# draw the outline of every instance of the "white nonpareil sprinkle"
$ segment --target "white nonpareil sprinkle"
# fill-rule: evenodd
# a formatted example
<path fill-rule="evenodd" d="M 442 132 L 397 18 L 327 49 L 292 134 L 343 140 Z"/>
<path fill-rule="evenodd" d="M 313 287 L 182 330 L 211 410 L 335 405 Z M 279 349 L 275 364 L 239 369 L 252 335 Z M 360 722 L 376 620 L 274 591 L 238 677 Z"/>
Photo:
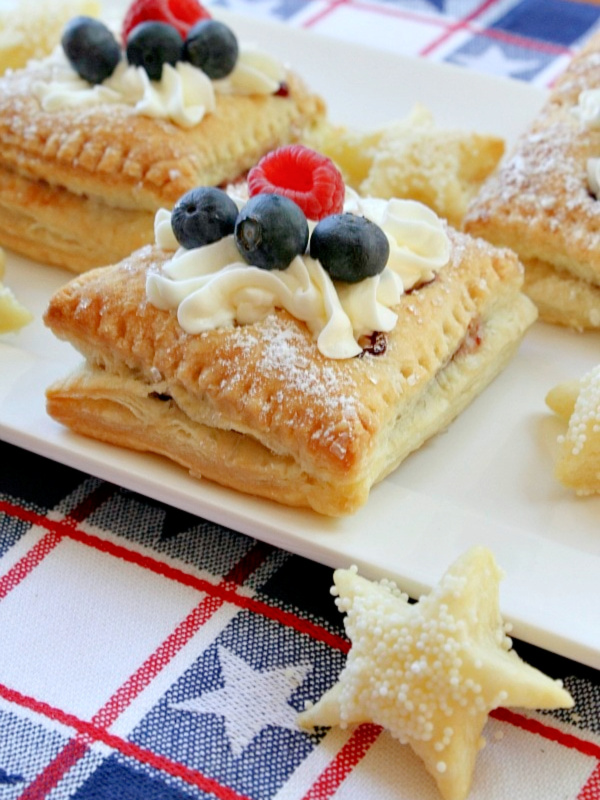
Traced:
<path fill-rule="evenodd" d="M 590 433 L 600 433 L 600 364 L 589 372 L 582 378 L 579 392 L 572 415 L 570 417 L 566 439 L 570 444 L 573 455 L 580 455 Z"/>
<path fill-rule="evenodd" d="M 523 705 L 525 687 L 530 708 L 571 707 L 572 699 L 558 683 L 522 662 L 515 653 L 508 652 L 510 645 L 498 607 L 498 586 L 502 573 L 489 550 L 476 546 L 455 562 L 433 590 L 413 605 L 390 581 L 372 582 L 358 575 L 355 569 L 334 572 L 338 608 L 346 613 L 344 624 L 352 645 L 338 682 L 308 711 L 303 712 L 299 721 L 303 727 L 337 724 L 343 728 L 358 722 L 370 721 L 387 729 L 402 744 L 408 743 L 423 760 L 445 798 L 464 798 L 470 782 L 470 772 L 481 743 L 481 733 L 490 711 L 500 705 Z"/>

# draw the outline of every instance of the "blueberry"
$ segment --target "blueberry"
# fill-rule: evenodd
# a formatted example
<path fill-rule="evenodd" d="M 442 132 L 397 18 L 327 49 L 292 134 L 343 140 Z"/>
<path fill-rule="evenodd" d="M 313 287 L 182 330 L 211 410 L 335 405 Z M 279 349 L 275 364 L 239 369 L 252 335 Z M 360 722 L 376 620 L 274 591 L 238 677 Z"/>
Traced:
<path fill-rule="evenodd" d="M 242 257 L 250 264 L 267 270 L 287 268 L 295 256 L 304 254 L 308 242 L 309 232 L 306 217 L 298 205 L 288 198 L 275 194 L 257 194 L 248 201 L 239 214 L 235 225 L 234 238 Z"/>
<path fill-rule="evenodd" d="M 121 58 L 121 51 L 119 45 L 111 31 L 99 20 L 84 16 L 77 16 L 70 20 L 64 28 L 61 40 L 62 47 L 71 65 L 81 78 L 93 84 L 99 84 L 111 75 Z"/>
<path fill-rule="evenodd" d="M 165 23 L 153 21 L 148 21 L 139 24 L 132 30 L 127 39 L 126 52 L 129 63 L 139 67 L 143 67 L 151 80 L 161 80 L 162 70 L 165 63 L 174 65 L 183 58 L 183 41 L 177 30 L 172 26 Z"/>
<path fill-rule="evenodd" d="M 389 255 L 389 242 L 384 232 L 378 225 L 364 217 L 348 213 L 329 215 L 321 220 L 313 231 L 310 242 L 310 256 L 318 260 L 333 280 L 355 283 L 382 272 L 386 265 Z"/>
<path fill-rule="evenodd" d="M 200 69 L 211 79 L 222 79 L 231 73 L 237 61 L 239 49 L 236 37 L 229 27 L 219 21 L 212 19 L 205 19 L 198 22 L 190 29 L 184 44 L 184 59 Z"/>
<path fill-rule="evenodd" d="M 191 190 L 181 197 L 173 208 L 171 220 L 173 232 L 178 242 L 187 249 L 191 249 L 207 245 L 233 233 L 238 211 L 237 206 L 233 199 L 222 190 L 211 187 L 200 187 Z"/>

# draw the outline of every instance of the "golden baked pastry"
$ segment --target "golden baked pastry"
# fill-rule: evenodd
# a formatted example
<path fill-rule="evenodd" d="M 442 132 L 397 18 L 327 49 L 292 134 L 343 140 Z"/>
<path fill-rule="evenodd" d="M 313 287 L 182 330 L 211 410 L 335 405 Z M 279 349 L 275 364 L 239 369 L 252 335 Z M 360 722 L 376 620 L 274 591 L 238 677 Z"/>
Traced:
<path fill-rule="evenodd" d="M 299 723 L 302 727 L 348 725 L 370 721 L 384 727 L 403 744 L 408 744 L 423 761 L 445 800 L 464 800 L 468 796 L 478 751 L 484 744 L 481 734 L 490 712 L 498 706 L 547 709 L 572 707 L 573 700 L 562 684 L 523 662 L 512 648 L 499 608 L 499 584 L 502 574 L 491 552 L 485 547 L 475 547 L 460 556 L 430 593 L 412 605 L 391 581 L 372 582 L 358 576 L 356 568 L 335 571 L 333 593 L 340 611 L 346 613 L 344 624 L 352 645 L 338 681 L 317 703 L 300 714 Z"/>
<path fill-rule="evenodd" d="M 31 58 L 39 59 L 49 55 L 59 42 L 63 28 L 67 21 L 76 15 L 99 16 L 101 9 L 100 3 L 95 0 L 21 0 L 10 9 L 0 12 L 0 75 L 8 69 L 18 69 L 24 67 Z"/>
<path fill-rule="evenodd" d="M 239 178 L 265 153 L 279 145 L 297 140 L 324 119 L 324 102 L 309 90 L 298 76 L 281 67 L 285 91 L 256 94 L 214 91 L 215 107 L 196 124 L 185 127 L 169 118 L 140 115 L 130 103 L 106 101 L 90 104 L 89 94 L 79 103 L 80 87 L 57 91 L 49 100 L 60 104 L 49 109 L 43 92 L 56 86 L 57 75 L 69 75 L 51 59 L 30 63 L 26 68 L 0 77 L 0 243 L 28 257 L 78 272 L 117 261 L 152 239 L 154 214 L 159 207 L 170 207 L 181 194 L 196 185 L 219 185 Z M 149 82 L 150 103 L 157 99 L 157 82 Z M 169 71 L 169 80 L 175 80 L 175 70 Z M 62 104 L 67 93 L 71 99 L 66 105 Z M 186 95 L 185 88 L 175 90 Z"/>
<path fill-rule="evenodd" d="M 374 130 L 364 132 L 333 125 L 321 132 L 319 148 L 337 163 L 348 184 L 362 195 L 384 198 L 401 197 L 423 202 L 455 227 L 460 227 L 468 205 L 480 188 L 483 182 L 496 168 L 504 152 L 504 141 L 498 136 L 438 127 L 432 114 L 427 108 L 417 105 L 406 118 Z"/>
<path fill-rule="evenodd" d="M 0 247 L 0 334 L 18 330 L 30 322 L 33 318 L 31 313 L 15 296 L 11 289 L 2 283 L 5 272 L 5 256 L 4 252 Z"/>
<path fill-rule="evenodd" d="M 563 382 L 549 391 L 546 400 L 547 405 L 568 424 L 566 434 L 559 436 L 559 450 L 555 470 L 557 479 L 566 486 L 573 489 L 580 495 L 587 495 L 600 492 L 600 366 L 596 366 L 580 379 Z"/>
<path fill-rule="evenodd" d="M 466 231 L 502 246 L 508 246 L 518 253 L 526 268 L 525 290 L 538 306 L 541 320 L 582 330 L 600 328 L 600 203 L 595 172 L 600 151 L 600 128 L 594 114 L 594 93 L 600 84 L 600 33 L 577 54 L 553 88 L 544 107 L 517 142 L 511 154 L 495 175 L 488 179 L 467 212 L 464 225 Z"/>
<path fill-rule="evenodd" d="M 422 443 L 449 424 L 507 363 L 536 314 L 534 305 L 521 293 L 522 268 L 514 254 L 450 229 L 426 207 L 409 201 L 366 201 L 350 198 L 364 212 L 391 216 L 390 230 L 399 230 L 401 241 L 389 255 L 401 263 L 359 284 L 334 284 L 315 259 L 296 257 L 287 270 L 267 270 L 236 263 L 232 236 L 219 241 L 219 254 L 208 248 L 173 252 L 178 244 L 145 247 L 118 265 L 90 272 L 68 284 L 52 298 L 44 320 L 59 338 L 69 340 L 87 359 L 80 371 L 48 389 L 48 414 L 80 433 L 128 447 L 160 453 L 185 466 L 191 473 L 248 493 L 333 516 L 352 513 L 367 501 L 370 489 Z M 316 323 L 306 310 L 313 300 L 317 315 L 333 307 L 329 321 Z M 362 328 L 361 314 L 373 306 L 379 322 Z M 355 326 L 339 304 L 354 285 L 359 293 L 346 300 L 349 315 L 359 317 Z M 171 226 L 169 213 L 157 214 L 157 236 Z M 382 298 L 392 285 L 390 307 L 381 308 Z M 198 253 L 206 258 L 197 266 L 191 263 Z M 398 278 L 405 292 L 396 296 Z M 395 270 L 405 269 L 400 280 Z"/>

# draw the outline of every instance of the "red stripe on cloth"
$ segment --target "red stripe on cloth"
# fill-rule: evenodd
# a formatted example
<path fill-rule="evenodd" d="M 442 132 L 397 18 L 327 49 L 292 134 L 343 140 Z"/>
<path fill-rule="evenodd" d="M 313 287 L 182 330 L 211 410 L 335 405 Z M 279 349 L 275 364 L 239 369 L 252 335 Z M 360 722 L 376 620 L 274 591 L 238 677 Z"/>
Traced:
<path fill-rule="evenodd" d="M 53 526 L 48 533 L 41 539 L 0 579 L 0 601 L 31 573 L 59 543 L 66 534 L 65 526 L 70 527 L 83 520 L 104 502 L 115 489 L 109 484 L 101 484 L 77 505 L 71 511 L 62 521 L 59 529 Z M 29 510 L 15 506 L 5 501 L 0 501 L 0 511 L 10 516 L 16 516 L 23 521 L 30 524 L 48 528 L 47 518 Z M 18 508 L 19 514 L 13 512 Z"/>
<path fill-rule="evenodd" d="M 369 723 L 364 723 L 359 726 L 319 776 L 301 800 L 327 800 L 332 797 L 349 774 L 364 757 L 382 732 L 382 727 Z"/>
<path fill-rule="evenodd" d="M 0 578 L 0 600 L 4 599 L 4 597 L 24 580 L 45 558 L 59 543 L 63 538 L 62 534 L 50 532 L 45 534 L 7 573 Z"/>
<path fill-rule="evenodd" d="M 207 595 L 157 649 L 115 693 L 93 717 L 90 725 L 104 729 L 110 726 L 141 692 L 170 662 L 206 621 L 208 621 L 225 602 L 222 598 Z M 52 762 L 44 769 L 28 787 L 26 800 L 42 800 L 87 751 L 87 744 L 77 737 L 68 743 Z M 257 542 L 221 581 L 221 585 L 230 586 L 234 577 L 242 582 L 262 564 L 273 548 Z"/>
<path fill-rule="evenodd" d="M 212 597 L 206 597 L 177 627 L 159 647 L 115 693 L 99 711 L 91 718 L 94 724 L 109 727 L 131 703 L 140 692 L 153 681 L 158 674 L 162 671 L 193 636 L 214 614 L 224 604 L 220 599 Z"/>
<path fill-rule="evenodd" d="M 592 772 L 587 781 L 578 794 L 576 800 L 598 800 L 600 797 L 600 764 L 597 764 L 595 768 Z"/>
<path fill-rule="evenodd" d="M 470 24 L 490 6 L 495 4 L 496 0 L 488 0 L 467 16 L 453 24 L 446 26 L 445 32 L 431 42 L 419 52 L 419 56 L 424 57 L 430 56 L 432 52 L 446 42 L 456 33 L 462 30 L 466 30 L 471 34 L 523 47 L 533 51 L 555 55 L 568 54 L 572 52 L 570 48 L 553 43 L 522 36 L 498 29 L 482 27 Z"/>
<path fill-rule="evenodd" d="M 222 598 L 207 595 L 177 627 L 158 648 L 118 690 L 94 716 L 92 720 L 94 724 L 109 727 L 142 690 L 150 683 L 192 637 L 218 610 L 225 603 Z M 272 548 L 257 542 L 221 581 L 221 585 L 231 584 L 232 580 L 242 584 L 265 560 L 268 555 L 272 552 Z"/>
<path fill-rule="evenodd" d="M 332 633 L 317 624 L 279 608 L 273 607 L 257 599 L 238 594 L 228 580 L 216 585 L 152 557 L 73 527 L 65 525 L 63 521 L 50 520 L 42 515 L 34 514 L 33 523 L 103 552 L 149 570 L 157 574 L 207 594 L 216 596 L 227 602 L 278 622 L 283 625 L 294 629 L 343 652 L 348 652 L 349 644 L 345 638 Z M 23 518 L 27 512 L 22 508 L 0 501 L 0 510 L 16 518 Z"/>
<path fill-rule="evenodd" d="M 476 26 L 469 26 L 471 32 L 487 38 L 492 39 L 519 46 L 534 51 L 556 55 L 570 54 L 573 51 L 568 47 L 550 42 L 546 42 L 541 40 L 537 40 L 510 33 L 497 29 L 493 29 L 489 28 L 477 30 Z"/>
<path fill-rule="evenodd" d="M 345 778 L 358 764 L 378 737 L 382 730 L 379 726 L 364 723 L 355 732 L 313 784 L 301 800 L 329 800 L 335 793 Z M 498 708 L 491 712 L 490 716 L 533 734 L 537 734 L 550 741 L 554 741 L 563 746 L 577 751 L 593 758 L 600 758 L 600 746 L 545 724 L 536 719 L 529 718 L 505 708 Z M 593 772 L 576 800 L 600 800 L 600 764 Z"/>
<path fill-rule="evenodd" d="M 432 29 L 440 29 L 441 33 L 419 52 L 419 56 L 427 56 L 461 30 L 467 31 L 471 34 L 519 46 L 532 51 L 556 55 L 571 54 L 571 49 L 565 46 L 530 38 L 498 29 L 488 28 L 473 23 L 475 16 L 485 10 L 485 6 L 479 9 L 471 15 L 457 21 L 453 21 L 446 18 L 431 16 L 392 6 L 376 6 L 357 0 L 333 0 L 317 13 L 303 22 L 302 28 L 312 28 L 341 7 L 345 7 L 365 12 L 372 16 L 387 17 L 412 21 Z"/>
<path fill-rule="evenodd" d="M 55 786 L 63 775 L 87 753 L 87 744 L 81 739 L 73 738 L 63 749 L 55 760 L 49 764 L 47 768 L 29 784 L 19 796 L 19 800 L 34 800 L 40 797 L 45 797 Z M 39 708 L 23 703 L 19 704 L 59 721 L 55 710 L 45 715 L 41 703 Z M 0 691 L 4 688 L 0 686 Z"/>
<path fill-rule="evenodd" d="M 0 684 L 0 697 L 71 728 L 81 735 L 81 739 L 73 739 L 62 752 L 69 750 L 68 756 L 72 761 L 78 752 L 76 742 L 92 741 L 104 744 L 126 756 L 176 777 L 207 792 L 211 792 L 221 800 L 250 800 L 247 797 L 225 786 L 197 771 L 127 741 L 94 724 L 83 721 L 74 716 L 52 706 L 20 693 Z M 32 784 L 20 795 L 20 800 L 29 800 L 43 796 L 32 791 Z"/>
<path fill-rule="evenodd" d="M 295 629 L 344 652 L 349 649 L 349 643 L 345 638 L 331 633 L 324 628 L 318 625 L 277 607 L 273 607 L 264 602 L 251 597 L 239 594 L 237 590 L 227 578 L 217 585 L 154 558 L 101 538 L 91 535 L 79 530 L 65 534 L 75 540 L 106 553 L 150 570 L 157 574 L 202 592 L 219 598 L 223 601 L 276 621 L 281 624 Z"/>
<path fill-rule="evenodd" d="M 536 718 L 530 718 L 506 708 L 497 708 L 490 713 L 491 717 L 507 723 L 533 734 L 537 734 L 548 740 L 556 742 L 564 747 L 576 750 L 584 755 L 600 759 L 600 746 L 594 742 L 580 738 L 544 723 Z"/>
<path fill-rule="evenodd" d="M 340 7 L 343 6 L 354 9 L 366 11 L 375 16 L 386 16 L 415 21 L 424 25 L 441 28 L 445 30 L 451 23 L 440 17 L 429 16 L 394 6 L 376 6 L 361 2 L 358 0 L 332 0 L 332 2 L 326 4 L 324 8 L 303 22 L 302 27 L 307 28 L 313 27 L 317 23 L 331 14 Z"/>
<path fill-rule="evenodd" d="M 439 37 L 431 42 L 419 52 L 421 56 L 426 56 L 450 38 L 455 33 L 463 29 L 468 28 L 468 24 L 477 18 L 491 6 L 495 5 L 498 0 L 485 0 L 479 7 L 475 9 L 469 14 L 448 26 L 447 30 Z"/>
<path fill-rule="evenodd" d="M 264 602 L 238 593 L 236 588 L 226 579 L 217 585 L 149 556 L 79 530 L 72 530 L 65 534 L 74 540 L 126 561 L 148 569 L 157 574 L 202 592 L 219 598 L 223 601 L 276 621 L 281 624 L 295 629 L 344 652 L 348 651 L 349 643 L 345 638 L 331 633 L 322 627 L 285 610 L 271 606 Z"/>
<path fill-rule="evenodd" d="M 115 493 L 116 487 L 112 484 L 105 482 L 99 484 L 85 497 L 67 514 L 64 520 L 64 524 L 73 524 L 77 522 L 81 522 L 89 517 L 94 512 Z"/>
<path fill-rule="evenodd" d="M 313 26 L 342 6 L 348 6 L 353 4 L 347 0 L 332 0 L 332 2 L 325 4 L 323 8 L 315 14 L 307 19 L 303 24 L 303 27 L 307 29 Z"/>

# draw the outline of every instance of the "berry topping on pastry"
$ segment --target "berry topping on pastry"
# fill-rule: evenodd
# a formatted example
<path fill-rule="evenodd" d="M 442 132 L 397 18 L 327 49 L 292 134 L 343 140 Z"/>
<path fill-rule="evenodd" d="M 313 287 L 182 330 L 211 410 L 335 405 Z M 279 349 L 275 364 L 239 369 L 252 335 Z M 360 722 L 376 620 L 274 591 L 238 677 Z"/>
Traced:
<path fill-rule="evenodd" d="M 202 19 L 210 18 L 210 13 L 196 0 L 134 0 L 125 15 L 122 26 L 121 37 L 125 44 L 131 31 L 142 22 L 151 21 L 157 21 L 166 23 L 175 27 L 183 40 L 193 25 Z"/>
<path fill-rule="evenodd" d="M 307 220 L 299 206 L 287 197 L 274 194 L 261 194 L 250 198 L 239 214 L 236 222 L 234 235 L 236 246 L 247 263 L 267 270 L 286 269 L 295 257 L 304 253 L 308 244 L 309 232 Z"/>
<path fill-rule="evenodd" d="M 112 33 L 100 20 L 85 16 L 77 16 L 70 20 L 65 27 L 62 35 L 61 42 L 64 51 L 71 65 L 81 78 L 93 84 L 99 84 L 112 74 L 121 57 L 120 47 Z"/>
<path fill-rule="evenodd" d="M 235 66 L 237 61 L 239 50 L 237 39 L 235 35 L 228 26 L 218 20 L 206 19 L 195 24 L 188 34 L 184 44 L 184 59 L 200 69 L 210 78 L 215 80 L 224 78 L 231 73 Z"/>
<path fill-rule="evenodd" d="M 167 63 L 174 66 L 182 58 L 183 48 L 183 43 L 176 29 L 168 24 L 154 21 L 142 22 L 132 30 L 127 40 L 126 51 L 127 59 L 130 64 L 144 69 L 151 80 L 161 80 L 163 65 Z"/>
<path fill-rule="evenodd" d="M 296 144 L 279 148 L 264 156 L 248 174 L 248 188 L 251 196 L 261 193 L 275 193 L 289 198 L 299 205 L 308 219 L 319 220 L 328 215 L 340 213 L 343 208 L 345 189 L 342 175 L 330 159 L 302 145 Z"/>
<path fill-rule="evenodd" d="M 207 245 L 219 240 L 233 233 L 238 212 L 237 205 L 225 191 L 211 187 L 199 187 L 188 192 L 179 199 L 173 210 L 171 220 L 173 232 L 179 244 L 187 249 L 191 249 Z"/>
<path fill-rule="evenodd" d="M 379 226 L 365 217 L 350 213 L 329 215 L 318 223 L 311 236 L 310 245 L 310 256 L 318 260 L 333 280 L 355 283 L 376 275 L 383 271 L 388 260 L 390 250 L 388 238 Z"/>

